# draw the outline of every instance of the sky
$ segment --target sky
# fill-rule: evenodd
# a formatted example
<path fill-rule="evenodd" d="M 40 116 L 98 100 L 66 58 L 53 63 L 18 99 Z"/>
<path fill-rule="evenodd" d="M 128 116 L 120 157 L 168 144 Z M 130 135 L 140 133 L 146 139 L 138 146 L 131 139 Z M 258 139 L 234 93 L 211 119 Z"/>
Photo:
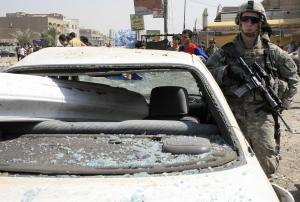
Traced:
<path fill-rule="evenodd" d="M 123 29 L 130 29 L 130 14 L 134 14 L 134 0 L 0 0 L 0 16 L 5 16 L 6 13 L 20 12 L 33 13 L 59 13 L 70 19 L 80 19 L 80 27 L 94 29 L 108 35 L 110 29 L 118 30 Z M 208 20 L 212 22 L 216 15 L 218 5 L 227 6 L 238 6 L 245 1 L 243 0 L 186 0 L 186 16 L 185 27 L 189 29 L 193 29 L 196 20 L 196 27 L 202 29 L 202 14 L 204 9 L 208 8 Z M 168 33 L 181 33 L 183 29 L 184 9 L 184 0 L 168 0 L 168 12 Z M 150 15 L 144 16 L 145 30 L 160 30 L 162 34 L 164 23 L 162 18 L 154 18 Z"/>

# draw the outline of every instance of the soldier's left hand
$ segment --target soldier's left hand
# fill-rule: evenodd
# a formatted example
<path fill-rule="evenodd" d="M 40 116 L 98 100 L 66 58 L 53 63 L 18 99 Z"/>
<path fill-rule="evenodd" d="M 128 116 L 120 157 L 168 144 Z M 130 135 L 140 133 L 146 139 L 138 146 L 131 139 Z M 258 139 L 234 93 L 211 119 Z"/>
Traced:
<path fill-rule="evenodd" d="M 286 99 L 283 99 L 282 101 L 282 105 L 280 111 L 281 112 L 285 110 L 288 110 L 290 106 L 291 103 L 292 102 Z"/>

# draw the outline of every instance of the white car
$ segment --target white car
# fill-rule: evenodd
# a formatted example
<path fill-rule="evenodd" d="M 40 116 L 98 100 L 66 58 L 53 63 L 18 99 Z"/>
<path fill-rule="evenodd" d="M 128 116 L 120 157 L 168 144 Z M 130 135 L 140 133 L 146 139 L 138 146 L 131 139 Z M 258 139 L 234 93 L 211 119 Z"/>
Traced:
<path fill-rule="evenodd" d="M 197 56 L 179 52 L 152 50 L 87 47 L 65 47 L 63 48 L 46 48 L 29 55 L 4 73 L 0 73 L 0 126 L 1 130 L 0 153 L 0 200 L 9 202 L 18 201 L 116 201 L 124 202 L 163 201 L 222 201 L 273 201 L 295 201 L 290 193 L 277 185 L 271 185 L 239 127 L 220 89 L 211 74 Z"/>

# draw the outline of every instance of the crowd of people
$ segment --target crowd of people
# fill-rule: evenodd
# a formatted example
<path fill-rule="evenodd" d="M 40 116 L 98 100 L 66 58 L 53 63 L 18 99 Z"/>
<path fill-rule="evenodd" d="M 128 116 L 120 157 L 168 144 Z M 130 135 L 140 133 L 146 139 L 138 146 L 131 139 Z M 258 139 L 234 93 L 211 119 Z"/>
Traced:
<path fill-rule="evenodd" d="M 73 32 L 72 32 L 68 34 L 62 34 L 59 36 L 59 40 L 60 44 L 57 46 L 70 47 L 75 47 L 86 46 L 90 46 L 91 44 L 88 39 L 87 37 L 83 36 L 77 37 L 75 33 Z"/>
<path fill-rule="evenodd" d="M 196 44 L 192 42 L 193 33 L 190 29 L 186 29 L 184 30 L 183 30 L 181 35 L 173 35 L 171 45 L 166 39 L 166 49 L 172 51 L 179 51 L 197 55 L 205 62 L 207 61 L 207 60 L 218 48 L 214 39 L 209 40 L 209 45 L 206 49 L 205 44 L 202 40 L 201 44 L 197 45 Z M 142 41 L 137 41 L 135 45 L 135 48 L 142 49 L 146 49 L 146 44 Z"/>
<path fill-rule="evenodd" d="M 16 56 L 17 56 L 17 60 L 19 61 L 28 55 L 40 49 L 40 47 L 38 45 L 34 44 L 27 43 L 26 45 L 20 45 L 18 42 L 15 48 Z"/>
<path fill-rule="evenodd" d="M 76 33 L 72 32 L 68 34 L 63 34 L 59 35 L 58 39 L 59 41 L 57 45 L 59 47 L 70 47 L 87 46 L 91 46 L 91 44 L 88 39 L 88 38 L 84 36 L 76 37 Z M 43 46 L 35 43 L 31 44 L 32 43 L 28 43 L 24 45 L 19 45 L 21 44 L 17 43 L 15 50 L 17 58 L 18 62 L 19 61 L 24 58 L 30 54 L 39 50 L 43 48 Z"/>
<path fill-rule="evenodd" d="M 210 56 L 211 56 L 220 48 L 216 46 L 216 42 L 214 38 L 210 39 L 208 43 L 207 49 L 204 41 L 197 45 L 192 42 L 193 32 L 188 29 L 183 30 L 181 36 L 180 34 L 172 36 L 172 44 L 168 43 L 167 50 L 187 52 L 187 53 L 194 54 L 199 56 L 203 62 L 206 62 Z M 60 34 L 58 38 L 59 42 L 58 42 L 57 46 L 64 47 L 71 47 L 90 46 L 92 45 L 89 41 L 87 37 L 83 36 L 77 37 L 75 33 L 73 32 L 67 34 Z M 21 45 L 17 44 L 16 49 L 16 53 L 18 61 L 22 59 L 31 53 L 42 48 L 36 44 L 32 44 L 28 43 L 28 44 L 20 46 Z M 297 44 L 295 41 L 291 41 L 287 46 L 283 47 L 278 39 L 276 45 L 289 53 L 296 51 L 300 52 L 300 40 Z M 271 27 L 267 24 L 260 28 L 264 31 L 261 33 L 268 33 L 268 37 L 270 37 L 272 33 Z M 139 48 L 146 49 L 146 44 L 141 41 L 137 41 L 134 48 Z M 106 45 L 109 47 L 111 45 Z"/>

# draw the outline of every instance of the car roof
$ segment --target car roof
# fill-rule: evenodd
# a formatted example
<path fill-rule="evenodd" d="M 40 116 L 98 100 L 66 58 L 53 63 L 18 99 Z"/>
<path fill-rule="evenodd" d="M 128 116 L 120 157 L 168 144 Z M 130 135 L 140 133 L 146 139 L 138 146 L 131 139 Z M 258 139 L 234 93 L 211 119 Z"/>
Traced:
<path fill-rule="evenodd" d="M 92 68 L 112 67 L 128 65 L 129 66 L 134 66 L 142 68 L 146 66 L 154 66 L 173 67 L 194 66 L 194 57 L 189 54 L 180 52 L 172 51 L 155 50 L 135 49 L 115 48 L 109 47 L 48 47 L 40 50 L 26 57 L 7 70 L 7 72 L 22 72 L 27 70 L 40 69 L 65 69 L 75 66 L 82 69 L 94 67 Z"/>

